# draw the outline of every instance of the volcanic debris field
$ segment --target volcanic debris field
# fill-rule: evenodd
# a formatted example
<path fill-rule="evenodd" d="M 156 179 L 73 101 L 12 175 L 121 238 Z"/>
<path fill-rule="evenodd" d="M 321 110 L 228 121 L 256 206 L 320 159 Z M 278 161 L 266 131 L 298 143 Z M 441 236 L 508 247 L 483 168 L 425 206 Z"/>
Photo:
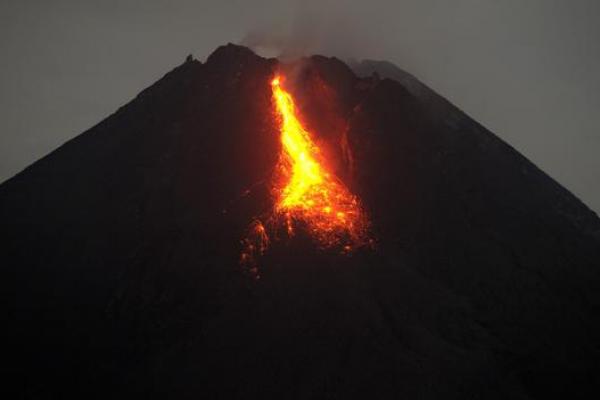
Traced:
<path fill-rule="evenodd" d="M 258 56 L 246 48 L 230 44 L 219 48 L 203 63 L 190 58 L 106 119 L 0 185 L 1 265 L 4 327 L 2 374 L 10 383 L 4 388 L 24 398 L 284 398 L 505 399 L 592 398 L 599 393 L 600 311 L 600 219 L 579 200 L 508 145 L 409 74 L 386 62 L 366 61 L 349 66 L 334 58 L 315 56 L 288 64 Z M 370 244 L 346 253 L 335 247 L 323 248 L 300 222 L 291 238 L 277 228 L 258 264 L 259 275 L 248 273 L 239 262 L 249 224 L 274 206 L 270 184 L 281 149 L 270 84 L 276 73 L 284 73 L 304 123 L 327 158 L 331 171 L 359 200 L 368 217 Z"/>

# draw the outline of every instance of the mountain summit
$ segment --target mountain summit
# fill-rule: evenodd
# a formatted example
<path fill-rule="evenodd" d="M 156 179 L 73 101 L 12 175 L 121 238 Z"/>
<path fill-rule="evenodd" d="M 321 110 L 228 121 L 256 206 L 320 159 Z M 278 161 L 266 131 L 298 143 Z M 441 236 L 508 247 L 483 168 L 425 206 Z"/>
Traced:
<path fill-rule="evenodd" d="M 337 59 L 317 55 L 287 64 L 259 57 L 247 48 L 230 44 L 219 48 L 202 64 L 191 57 L 109 117 L 40 160 L 0 186 L 1 264 L 5 316 L 3 373 L 10 378 L 11 388 L 25 398 L 303 398 L 483 398 L 514 399 L 581 398 L 598 390 L 600 335 L 600 220 L 583 203 L 503 141 L 407 73 L 386 62 L 367 61 L 350 67 Z M 369 219 L 369 234 L 375 244 L 347 254 L 319 246 L 301 225 L 293 237 L 276 234 L 259 262 L 260 280 L 240 267 L 241 243 L 250 223 L 273 205 L 270 185 L 281 147 L 270 83 L 277 72 L 285 74 L 302 120 L 329 161 L 332 173 L 359 199 Z"/>

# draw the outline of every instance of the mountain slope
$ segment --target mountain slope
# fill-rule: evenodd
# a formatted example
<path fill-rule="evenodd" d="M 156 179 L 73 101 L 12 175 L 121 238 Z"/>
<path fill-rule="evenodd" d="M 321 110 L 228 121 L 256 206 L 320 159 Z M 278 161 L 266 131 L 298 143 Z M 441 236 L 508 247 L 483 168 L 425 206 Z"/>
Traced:
<path fill-rule="evenodd" d="M 3 369 L 26 398 L 43 396 L 215 398 L 267 397 L 306 398 L 441 398 L 541 398 L 563 394 L 575 398 L 597 388 L 600 221 L 586 206 L 501 140 L 424 86 L 375 76 L 360 78 L 338 59 L 316 56 L 288 65 L 257 56 L 245 48 L 228 44 L 216 50 L 204 63 L 188 59 L 111 116 L 0 186 L 3 251 L 0 258 L 7 319 L 5 353 L 11 354 Z M 238 268 L 240 242 L 250 221 L 270 206 L 268 183 L 279 152 L 269 82 L 278 69 L 294 79 L 293 91 L 308 127 L 314 132 L 338 175 L 361 198 L 370 216 L 377 246 L 348 256 L 318 249 L 306 235 L 276 239 L 261 262 L 261 280 L 253 281 Z"/>

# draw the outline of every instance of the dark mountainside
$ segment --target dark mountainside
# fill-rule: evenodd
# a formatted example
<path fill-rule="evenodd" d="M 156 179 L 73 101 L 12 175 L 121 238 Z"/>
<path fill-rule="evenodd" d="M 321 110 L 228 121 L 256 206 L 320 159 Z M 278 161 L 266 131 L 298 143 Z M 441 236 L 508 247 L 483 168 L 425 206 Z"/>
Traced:
<path fill-rule="evenodd" d="M 354 67 L 361 78 L 338 59 L 314 56 L 297 65 L 284 65 L 229 44 L 216 50 L 205 63 L 187 60 L 104 121 L 69 142 L 0 186 L 1 253 L 4 329 L 2 373 L 23 398 L 259 398 L 445 398 L 585 398 L 598 390 L 600 319 L 600 219 L 581 202 L 505 143 L 412 77 L 389 65 L 370 61 Z M 306 236 L 276 239 L 261 262 L 261 280 L 254 280 L 239 267 L 240 242 L 251 220 L 270 206 L 266 186 L 280 150 L 268 82 L 279 67 L 294 77 L 293 91 L 308 125 L 319 138 L 342 180 L 361 198 L 370 217 L 377 246 L 346 256 L 318 249 Z"/>

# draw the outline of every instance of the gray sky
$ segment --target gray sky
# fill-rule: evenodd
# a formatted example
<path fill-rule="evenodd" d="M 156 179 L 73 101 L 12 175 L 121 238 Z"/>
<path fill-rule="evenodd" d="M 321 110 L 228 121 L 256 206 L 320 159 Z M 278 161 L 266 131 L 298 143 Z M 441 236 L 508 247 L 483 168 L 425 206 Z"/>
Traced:
<path fill-rule="evenodd" d="M 0 181 L 6 179 L 58 146 L 103 119 L 179 63 L 191 52 L 201 61 L 219 45 L 252 37 L 292 49 L 345 57 L 386 59 L 409 71 L 515 147 L 595 210 L 600 211 L 600 86 L 600 2 L 595 0 L 499 0 L 293 1 L 278 0 L 236 1 L 167 1 L 3 0 L 0 4 Z"/>

